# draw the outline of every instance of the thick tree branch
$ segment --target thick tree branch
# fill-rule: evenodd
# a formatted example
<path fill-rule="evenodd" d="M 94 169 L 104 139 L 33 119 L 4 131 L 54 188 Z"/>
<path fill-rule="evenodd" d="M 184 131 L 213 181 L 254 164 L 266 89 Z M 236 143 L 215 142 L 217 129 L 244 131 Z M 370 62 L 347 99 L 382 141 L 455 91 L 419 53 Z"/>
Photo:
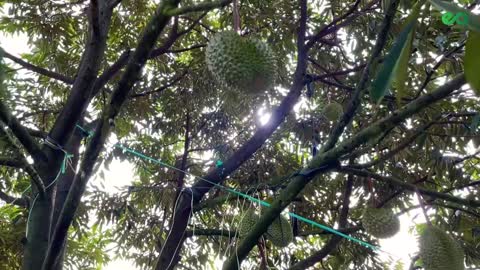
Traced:
<path fill-rule="evenodd" d="M 110 24 L 111 15 L 111 11 L 106 8 L 106 4 L 104 0 L 92 0 L 89 9 L 89 26 L 92 31 L 90 31 L 86 45 L 86 49 L 82 57 L 82 61 L 79 68 L 78 74 L 72 87 L 71 93 L 68 98 L 65 106 L 60 114 L 57 118 L 53 127 L 50 132 L 50 136 L 54 142 L 63 147 L 70 137 L 79 119 L 89 102 L 93 90 L 93 86 L 105 52 L 107 35 Z M 59 156 L 57 151 L 47 147 L 45 150 L 49 156 Z M 55 160 L 54 164 L 57 164 L 58 160 Z"/>
<path fill-rule="evenodd" d="M 19 168 L 23 168 L 25 165 L 21 160 L 17 159 L 4 157 L 0 157 L 0 166 L 5 166 Z"/>
<path fill-rule="evenodd" d="M 74 79 L 58 73 L 47 70 L 29 63 L 21 59 L 10 54 L 1 48 L 0 49 L 1 50 L 3 50 L 5 58 L 7 58 L 18 64 L 26 69 L 37 73 L 45 76 L 51 78 L 61 81 L 67 84 L 73 84 L 74 80 Z"/>
<path fill-rule="evenodd" d="M 354 165 L 352 167 L 360 169 L 374 166 L 383 162 L 394 156 L 410 145 L 413 141 L 421 135 L 424 134 L 427 129 L 435 123 L 436 122 L 432 121 L 416 129 L 412 135 L 406 139 L 395 148 L 391 150 L 387 153 L 385 155 L 381 156 L 377 159 L 364 164 Z"/>
<path fill-rule="evenodd" d="M 371 178 L 404 188 L 406 190 L 414 191 L 414 192 L 418 189 L 419 193 L 423 195 L 427 195 L 435 198 L 467 206 L 474 207 L 480 207 L 480 201 L 472 200 L 468 200 L 449 195 L 444 193 L 426 189 L 418 187 L 416 185 L 405 182 L 395 177 L 384 176 L 365 170 L 355 169 L 347 166 L 336 168 L 338 172 L 353 174 L 364 177 L 371 177 Z"/>
<path fill-rule="evenodd" d="M 11 204 L 19 206 L 23 208 L 26 208 L 28 204 L 27 200 L 26 200 L 23 198 L 16 198 L 9 195 L 5 193 L 0 190 L 0 200 L 1 200 L 9 204 Z"/>
<path fill-rule="evenodd" d="M 353 137 L 342 142 L 334 148 L 325 152 L 318 153 L 313 159 L 297 176 L 293 177 L 288 185 L 260 218 L 250 232 L 238 246 L 235 258 L 229 258 L 223 269 L 237 269 L 237 260 L 241 262 L 247 255 L 256 242 L 255 241 L 266 231 L 268 227 L 303 189 L 315 175 L 335 166 L 336 161 L 359 146 L 371 140 L 384 131 L 397 125 L 412 115 L 424 109 L 429 105 L 445 97 L 466 83 L 464 75 L 460 74 L 452 80 L 432 92 L 413 101 L 402 109 L 393 112 L 391 116 L 381 119 L 370 126 L 360 131 Z M 346 173 L 353 173 L 352 170 Z"/>
<path fill-rule="evenodd" d="M 95 132 L 86 149 L 85 154 L 80 167 L 80 172 L 76 175 L 55 228 L 49 248 L 42 269 L 49 270 L 55 265 L 58 260 L 63 243 L 67 237 L 67 233 L 86 187 L 88 180 L 92 174 L 93 168 L 108 136 L 114 120 L 128 96 L 129 92 L 137 81 L 142 69 L 146 62 L 150 53 L 158 38 L 170 20 L 170 16 L 164 14 L 170 9 L 177 6 L 181 0 L 165 0 L 160 3 L 155 13 L 147 25 L 136 49 L 129 61 L 125 71 L 118 85 L 113 92 L 108 105 L 103 112 L 102 118 L 97 125 Z"/>
<path fill-rule="evenodd" d="M 21 148 L 16 141 L 13 135 L 10 134 L 12 130 L 7 130 L 5 125 L 0 120 L 0 131 L 6 134 L 10 144 L 20 155 L 19 157 L 21 162 L 23 163 L 24 170 L 31 176 L 32 182 L 36 187 L 37 188 L 40 195 L 43 196 L 45 195 L 45 187 L 44 182 L 39 175 L 32 165 L 29 164 L 26 159 L 23 155 L 23 152 Z"/>
<path fill-rule="evenodd" d="M 304 85 L 304 76 L 306 68 L 306 61 L 307 51 L 304 46 L 305 41 L 306 19 L 306 15 L 301 21 L 300 27 L 298 31 L 297 48 L 298 46 L 298 57 L 297 66 L 293 78 L 293 83 L 288 94 L 277 108 L 273 110 L 272 115 L 268 123 L 258 129 L 251 139 L 236 151 L 231 157 L 224 161 L 223 168 L 214 170 L 203 177 L 214 183 L 220 183 L 255 153 L 272 134 L 283 121 L 298 100 Z M 202 198 L 213 186 L 212 184 L 204 181 L 198 181 L 187 191 L 182 193 L 178 204 L 175 210 L 174 220 L 172 225 L 175 229 L 171 231 L 162 249 L 156 268 L 156 270 L 171 270 L 179 259 L 178 253 L 180 252 L 183 241 L 182 236 L 187 226 L 189 217 L 192 210 L 191 205 L 193 198 L 193 206 L 197 205 Z"/>
<path fill-rule="evenodd" d="M 42 152 L 39 146 L 30 135 L 27 129 L 13 116 L 5 105 L 1 100 L 0 102 L 0 121 L 4 123 L 8 126 L 11 131 L 23 146 L 36 162 L 39 161 L 45 161 L 46 159 L 45 155 Z"/>
<path fill-rule="evenodd" d="M 231 3 L 233 1 L 231 0 L 221 0 L 223 1 L 208 2 L 202 3 L 192 6 L 180 7 L 172 9 L 168 11 L 167 10 L 167 15 L 171 16 L 175 16 L 182 15 L 187 13 L 194 12 L 207 11 L 216 8 L 220 8 L 225 6 Z"/>
<path fill-rule="evenodd" d="M 370 71 L 373 65 L 378 59 L 380 56 L 381 52 L 385 46 L 392 22 L 396 12 L 399 1 L 397 0 L 391 2 L 385 16 L 383 22 L 370 58 L 364 70 L 361 78 L 352 96 L 344 114 L 341 117 L 331 132 L 328 140 L 322 147 L 320 151 L 324 152 L 334 147 L 346 127 L 352 120 L 356 112 L 361 107 L 360 98 L 362 95 L 368 84 L 370 75 Z"/>
<path fill-rule="evenodd" d="M 299 270 L 306 269 L 311 266 L 320 261 L 321 261 L 341 243 L 342 237 L 337 235 L 333 235 L 330 239 L 324 246 L 322 249 L 316 252 L 304 260 L 301 261 L 292 266 L 289 270 Z M 339 216 L 339 228 L 341 229 L 346 228 L 347 224 L 350 200 L 351 195 L 353 187 L 354 179 L 353 175 L 351 173 L 348 177 L 343 195 L 342 209 Z M 350 163 L 354 162 L 351 158 Z"/>

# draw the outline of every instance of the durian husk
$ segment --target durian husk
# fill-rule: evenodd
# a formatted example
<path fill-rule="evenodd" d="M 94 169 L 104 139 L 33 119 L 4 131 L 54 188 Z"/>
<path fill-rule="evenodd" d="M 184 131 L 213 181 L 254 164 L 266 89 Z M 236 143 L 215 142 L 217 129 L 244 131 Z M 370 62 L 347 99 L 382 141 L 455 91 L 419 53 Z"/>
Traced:
<path fill-rule="evenodd" d="M 400 223 L 398 217 L 394 215 L 393 210 L 386 208 L 366 208 L 363 214 L 362 219 L 362 224 L 366 231 L 370 234 L 378 238 L 388 238 L 393 236 L 399 231 L 400 227 Z"/>
<path fill-rule="evenodd" d="M 435 226 L 428 226 L 423 232 L 419 240 L 420 252 L 420 256 L 423 262 L 423 266 L 425 270 L 464 270 L 464 252 L 458 243 L 443 230 Z"/>
<path fill-rule="evenodd" d="M 254 38 L 244 38 L 232 31 L 226 31 L 215 34 L 210 40 L 206 49 L 206 59 L 207 67 L 213 75 L 217 82 L 226 86 L 245 93 L 250 94 L 262 92 L 273 87 L 277 71 L 276 66 L 276 61 L 273 53 L 267 44 Z"/>
<path fill-rule="evenodd" d="M 238 233 L 239 237 L 243 237 L 247 235 L 258 220 L 259 216 L 256 214 L 255 209 L 249 209 L 242 215 L 238 229 Z"/>
<path fill-rule="evenodd" d="M 293 230 L 287 218 L 281 215 L 268 227 L 266 234 L 266 238 L 272 242 L 272 244 L 278 247 L 285 247 L 293 241 Z"/>
<path fill-rule="evenodd" d="M 336 102 L 333 102 L 326 105 L 323 110 L 322 113 L 328 120 L 333 122 L 338 120 L 339 118 L 343 113 L 343 106 L 340 104 Z"/>

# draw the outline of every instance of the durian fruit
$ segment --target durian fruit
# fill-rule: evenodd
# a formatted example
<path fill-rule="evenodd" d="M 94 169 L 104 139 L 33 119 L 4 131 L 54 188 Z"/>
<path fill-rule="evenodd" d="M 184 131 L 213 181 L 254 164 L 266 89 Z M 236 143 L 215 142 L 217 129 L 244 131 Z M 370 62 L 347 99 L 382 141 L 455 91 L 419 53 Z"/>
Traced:
<path fill-rule="evenodd" d="M 288 245 L 289 243 L 293 241 L 293 230 L 288 220 L 284 217 L 280 215 L 269 227 L 267 230 L 266 235 L 267 239 L 271 241 L 273 245 L 277 246 L 278 247 L 284 247 Z"/>
<path fill-rule="evenodd" d="M 238 232 L 239 237 L 243 237 L 247 235 L 258 220 L 259 216 L 255 213 L 255 209 L 251 209 L 247 210 L 243 215 L 240 221 Z"/>
<path fill-rule="evenodd" d="M 322 112 L 325 117 L 330 121 L 337 121 L 339 117 L 343 114 L 343 106 L 340 104 L 336 102 L 332 102 L 332 103 L 327 104 L 324 108 Z"/>
<path fill-rule="evenodd" d="M 259 40 L 252 38 L 244 38 L 232 31 L 226 31 L 215 34 L 210 40 L 206 49 L 206 62 L 209 70 L 218 82 L 232 88 L 251 94 L 265 91 L 273 86 L 276 73 L 276 62 L 273 53 L 267 44 Z"/>
<path fill-rule="evenodd" d="M 366 231 L 370 234 L 378 238 L 388 238 L 393 236 L 399 231 L 400 225 L 398 217 L 394 215 L 393 211 L 391 209 L 381 208 L 366 208 L 363 214 L 362 219 L 362 224 Z"/>
<path fill-rule="evenodd" d="M 460 245 L 443 230 L 434 226 L 428 226 L 421 235 L 419 240 L 420 252 L 420 256 L 423 262 L 423 266 L 425 270 L 464 270 L 464 253 Z"/>

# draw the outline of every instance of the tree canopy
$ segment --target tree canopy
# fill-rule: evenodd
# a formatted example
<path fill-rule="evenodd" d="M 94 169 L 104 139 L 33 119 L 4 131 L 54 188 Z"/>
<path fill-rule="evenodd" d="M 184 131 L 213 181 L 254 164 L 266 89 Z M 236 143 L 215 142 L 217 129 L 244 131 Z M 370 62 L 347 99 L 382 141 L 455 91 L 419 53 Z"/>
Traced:
<path fill-rule="evenodd" d="M 375 249 L 381 247 L 365 217 L 365 208 L 382 208 L 392 220 L 415 209 L 423 210 L 427 223 L 408 228 L 412 234 L 421 235 L 428 227 L 437 226 L 461 248 L 464 265 L 470 269 L 480 268 L 480 104 L 480 18 L 478 1 L 402 0 L 309 1 L 303 0 L 201 0 L 78 0 L 56 1 L 32 0 L 0 0 L 0 35 L 26 34 L 30 51 L 21 55 L 10 54 L 0 39 L 0 268 L 29 270 L 98 269 L 117 257 L 131 260 L 141 269 L 430 269 L 420 253 L 413 257 L 411 265 L 381 260 Z M 226 30 L 237 34 L 240 40 L 255 40 L 249 52 L 266 45 L 274 57 L 274 85 L 260 91 L 254 87 L 247 91 L 219 81 L 205 57 L 211 39 Z M 109 183 L 117 180 L 105 177 L 113 161 L 133 163 L 135 176 L 130 185 L 112 193 L 88 183 L 95 176 Z M 292 231 L 294 241 L 275 241 L 275 229 Z M 240 236 L 238 232 L 249 209 L 257 214 Z M 247 69 L 261 63 L 250 59 Z M 461 12 L 467 20 L 456 20 Z M 252 76 L 264 71 L 255 69 Z"/>

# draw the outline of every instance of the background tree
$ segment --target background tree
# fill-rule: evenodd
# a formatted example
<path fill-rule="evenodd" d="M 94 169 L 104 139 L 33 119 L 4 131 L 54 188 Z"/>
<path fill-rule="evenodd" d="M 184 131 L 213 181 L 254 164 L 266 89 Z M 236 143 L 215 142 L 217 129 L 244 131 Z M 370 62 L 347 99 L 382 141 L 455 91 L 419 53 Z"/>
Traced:
<path fill-rule="evenodd" d="M 3 59 L 0 92 L 0 200 L 6 203 L 0 207 L 0 266 L 6 269 L 75 269 L 96 269 L 110 260 L 106 247 L 113 243 L 119 256 L 131 259 L 142 269 L 212 269 L 216 259 L 224 260 L 224 269 L 237 269 L 239 264 L 256 269 L 383 269 L 388 266 L 370 249 L 323 230 L 314 230 L 306 223 L 295 221 L 296 241 L 283 251 L 259 238 L 284 209 L 338 230 L 362 241 L 377 245 L 377 239 L 364 231 L 361 222 L 363 208 L 373 202 L 376 207 L 392 208 L 399 216 L 417 207 L 413 195 L 421 195 L 430 222 L 449 232 L 464 248 L 466 266 L 479 267 L 480 195 L 478 173 L 478 100 L 479 82 L 475 74 L 480 68 L 479 16 L 469 13 L 469 25 L 444 25 L 441 9 L 467 12 L 479 5 L 465 0 L 453 6 L 437 1 L 257 1 L 253 0 L 208 2 L 167 0 L 159 1 L 129 0 L 32 1 L 0 0 L 4 12 L 0 21 L 0 32 L 27 34 L 31 52 L 17 57 L 1 49 Z M 277 64 L 276 88 L 254 94 L 239 92 L 218 84 L 205 66 L 205 48 L 213 34 L 232 28 L 234 17 L 241 35 L 263 39 L 275 53 Z M 131 185 L 113 195 L 87 184 L 92 175 L 102 176 L 114 159 L 133 162 L 136 176 Z M 221 184 L 272 204 L 242 240 L 235 235 L 240 214 L 255 204 L 214 184 Z M 343 109 L 331 117 L 323 108 L 336 101 Z M 258 113 L 270 116 L 267 123 L 261 121 Z"/>

